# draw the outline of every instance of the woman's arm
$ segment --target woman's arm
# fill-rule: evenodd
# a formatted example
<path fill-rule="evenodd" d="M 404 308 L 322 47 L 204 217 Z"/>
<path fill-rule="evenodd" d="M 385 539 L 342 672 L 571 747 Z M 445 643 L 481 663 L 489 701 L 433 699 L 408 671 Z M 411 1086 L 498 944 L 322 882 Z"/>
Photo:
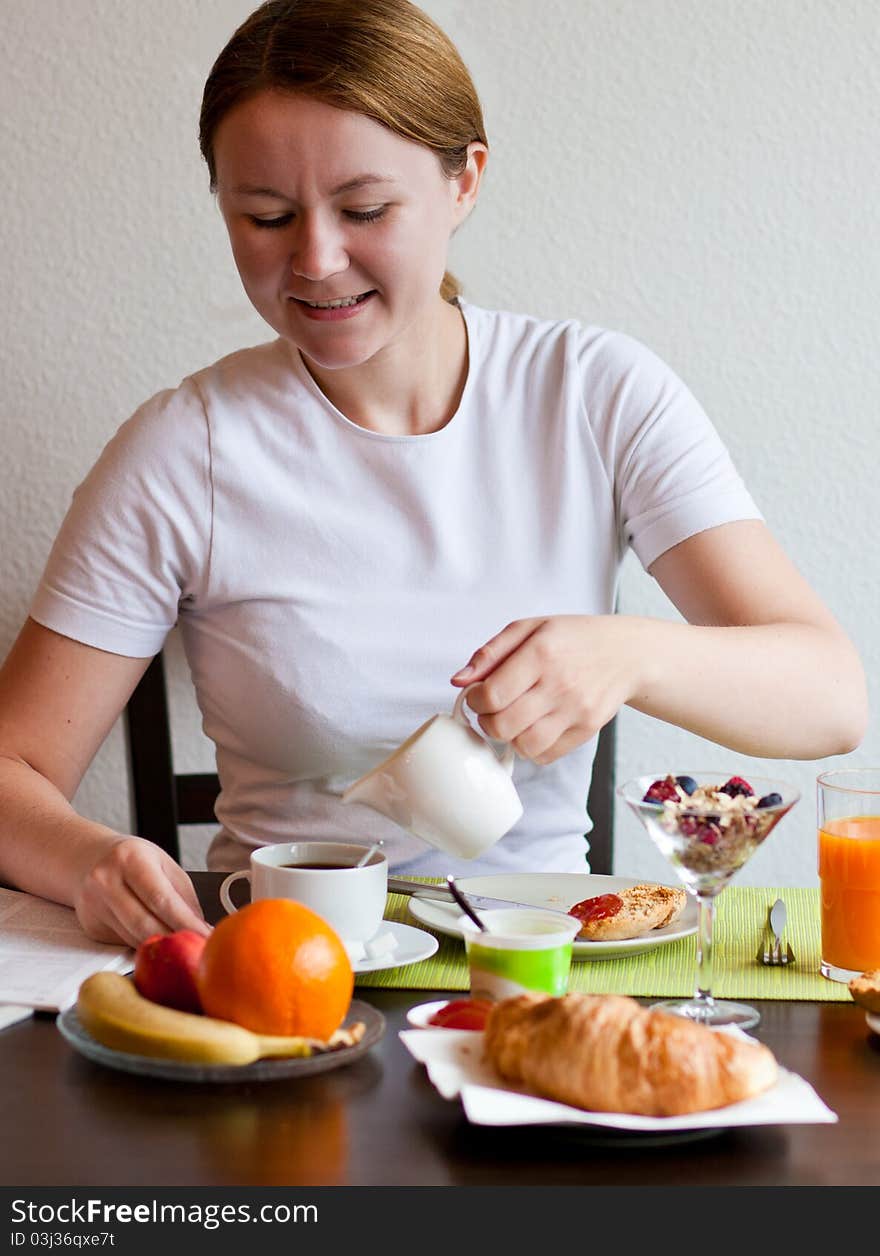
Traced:
<path fill-rule="evenodd" d="M 514 622 L 484 645 L 452 680 L 458 686 L 480 682 L 467 698 L 487 735 L 512 742 L 520 754 L 540 763 L 550 763 L 594 735 L 624 704 L 751 756 L 808 759 L 849 752 L 859 744 L 867 723 L 866 685 L 860 658 L 841 627 L 793 566 L 763 523 L 746 520 L 709 529 L 671 548 L 656 560 L 650 571 L 688 623 L 627 616 L 562 616 Z"/>
<path fill-rule="evenodd" d="M 208 933 L 190 879 L 168 854 L 144 839 L 120 833 L 77 815 L 70 802 L 85 772 L 150 661 L 114 655 L 71 640 L 28 619 L 0 672 L 0 879 L 23 890 L 73 906 L 85 931 L 97 939 L 134 945 L 153 932 L 188 928 Z"/>

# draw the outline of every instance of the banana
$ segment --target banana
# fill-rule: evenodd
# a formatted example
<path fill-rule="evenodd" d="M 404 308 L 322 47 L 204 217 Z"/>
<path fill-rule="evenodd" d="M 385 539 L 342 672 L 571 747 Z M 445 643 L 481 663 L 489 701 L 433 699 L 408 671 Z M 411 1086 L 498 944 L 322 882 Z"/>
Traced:
<path fill-rule="evenodd" d="M 203 1064 L 246 1065 L 266 1056 L 281 1057 L 308 1057 L 318 1044 L 303 1037 L 276 1037 L 259 1035 L 231 1022 L 171 1009 L 148 1000 L 139 993 L 131 980 L 117 973 L 99 972 L 86 979 L 79 988 L 77 1006 L 79 1020 L 90 1035 L 107 1047 L 127 1053 Z"/>

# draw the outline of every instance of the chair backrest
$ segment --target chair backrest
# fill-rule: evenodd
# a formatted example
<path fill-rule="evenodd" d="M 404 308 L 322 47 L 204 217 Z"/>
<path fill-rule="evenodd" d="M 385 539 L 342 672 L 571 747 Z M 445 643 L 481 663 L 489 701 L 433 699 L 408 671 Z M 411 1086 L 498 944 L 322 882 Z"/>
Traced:
<path fill-rule="evenodd" d="M 614 831 L 616 720 L 613 719 L 600 730 L 587 803 L 587 811 L 592 821 L 592 831 L 588 834 L 589 848 L 587 858 L 591 873 L 611 875 L 613 868 L 613 841 Z"/>
<path fill-rule="evenodd" d="M 125 714 L 133 832 L 154 842 L 179 861 L 180 857 L 179 825 L 216 823 L 214 807 L 220 788 L 217 773 L 194 773 L 178 774 L 174 773 L 165 670 L 163 656 L 160 652 L 151 662 L 127 704 Z"/>
<path fill-rule="evenodd" d="M 215 773 L 195 773 L 177 774 L 174 770 L 164 660 L 160 652 L 151 662 L 128 702 L 125 717 L 131 796 L 133 832 L 154 842 L 179 861 L 180 857 L 179 826 L 216 822 L 214 807 L 219 791 L 219 779 Z M 588 859 L 592 873 L 610 873 L 612 869 L 614 801 L 615 727 L 612 720 L 600 733 L 587 805 L 587 810 L 593 821 Z"/>

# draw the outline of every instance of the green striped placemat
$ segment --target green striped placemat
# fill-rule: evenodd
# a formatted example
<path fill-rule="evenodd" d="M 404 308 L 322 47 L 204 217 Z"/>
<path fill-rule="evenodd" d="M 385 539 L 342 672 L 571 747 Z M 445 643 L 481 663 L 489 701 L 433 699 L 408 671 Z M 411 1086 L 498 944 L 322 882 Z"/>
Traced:
<path fill-rule="evenodd" d="M 851 997 L 845 984 L 829 981 L 819 974 L 820 947 L 819 888 L 758 888 L 729 886 L 717 900 L 715 928 L 715 977 L 713 993 L 720 997 L 828 1001 L 849 1001 Z M 687 996 L 694 992 L 695 940 L 694 935 L 629 958 L 572 963 L 569 989 L 595 993 L 622 993 L 637 996 Z M 437 953 L 427 960 L 397 968 L 359 976 L 357 986 L 428 990 L 468 990 L 468 974 L 463 941 L 443 935 L 414 920 L 408 913 L 408 896 L 389 895 L 385 917 L 434 932 L 440 943 Z M 755 958 L 768 908 L 779 897 L 784 899 L 789 916 L 785 934 L 796 956 L 796 964 L 780 968 L 758 966 Z"/>

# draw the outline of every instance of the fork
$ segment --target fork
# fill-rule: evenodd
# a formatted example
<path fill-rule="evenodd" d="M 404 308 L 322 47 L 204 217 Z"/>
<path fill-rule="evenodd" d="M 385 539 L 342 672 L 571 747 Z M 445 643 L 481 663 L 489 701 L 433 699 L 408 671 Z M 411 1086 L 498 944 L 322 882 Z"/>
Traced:
<path fill-rule="evenodd" d="M 790 942 L 783 948 L 782 935 L 786 922 L 786 910 L 783 900 L 777 899 L 769 909 L 762 938 L 756 957 L 758 963 L 765 966 L 785 966 L 796 961 Z"/>

